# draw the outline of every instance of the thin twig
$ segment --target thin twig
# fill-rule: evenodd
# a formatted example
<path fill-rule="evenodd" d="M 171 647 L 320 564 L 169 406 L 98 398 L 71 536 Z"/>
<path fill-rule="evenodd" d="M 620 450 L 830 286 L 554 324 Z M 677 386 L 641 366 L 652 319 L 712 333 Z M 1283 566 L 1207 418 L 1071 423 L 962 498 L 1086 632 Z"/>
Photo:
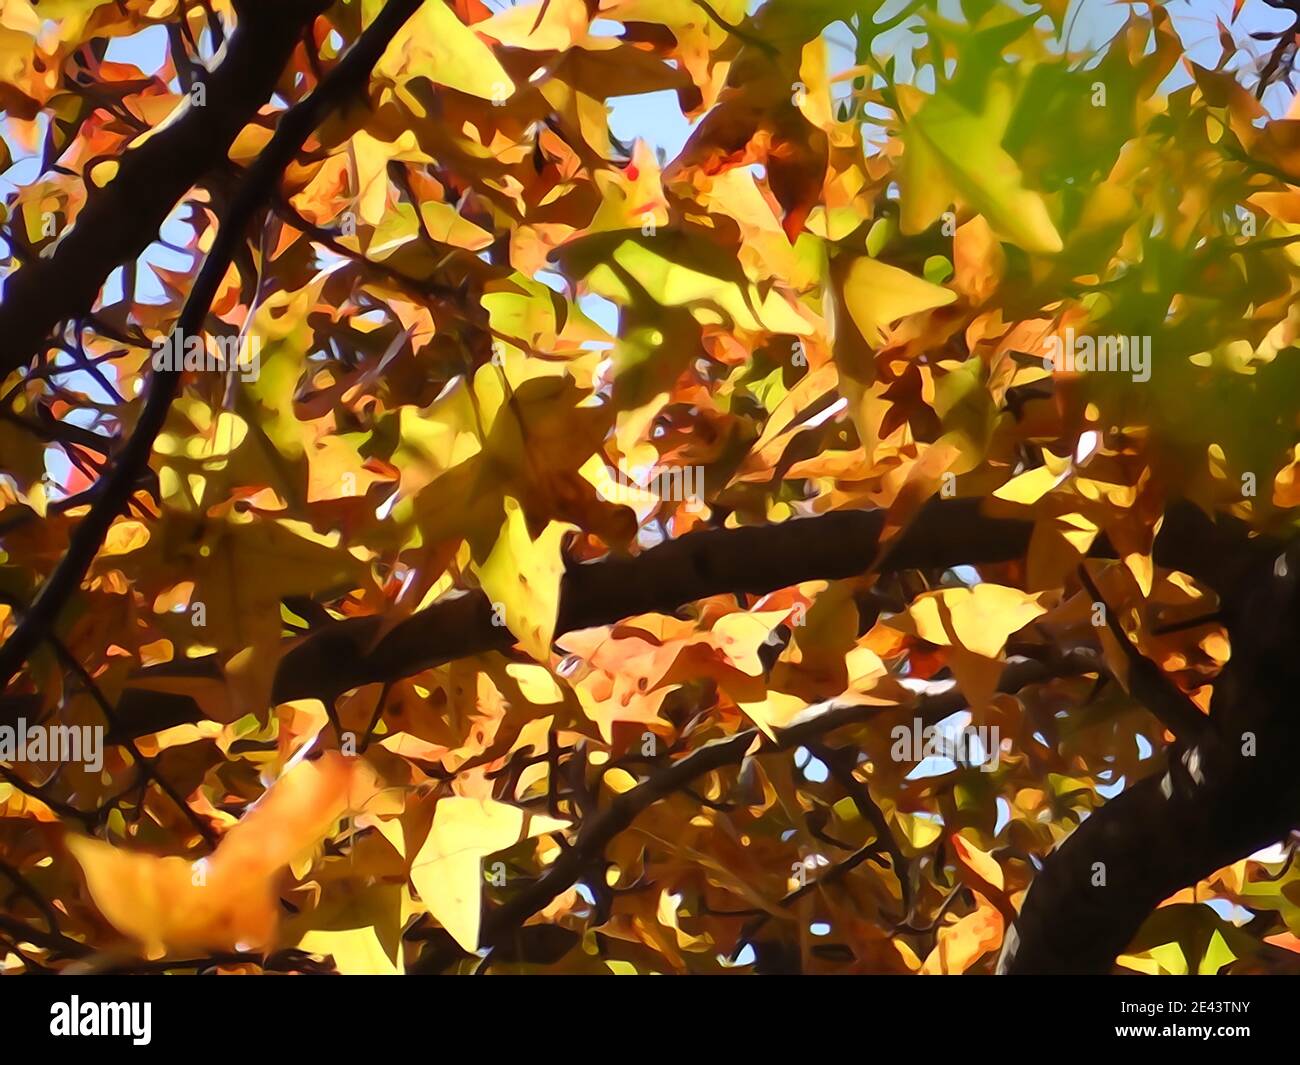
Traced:
<path fill-rule="evenodd" d="M 878 705 L 830 704 L 820 713 L 805 718 L 778 733 L 774 744 L 760 730 L 752 728 L 701 746 L 688 755 L 659 770 L 633 788 L 616 796 L 604 810 L 586 819 L 572 846 L 562 852 L 543 875 L 485 916 L 481 926 L 481 942 L 488 946 L 507 940 L 524 922 L 577 882 L 619 834 L 629 827 L 644 810 L 708 773 L 743 762 L 749 754 L 785 751 L 812 744 L 835 729 L 862 723 L 883 712 Z M 1033 661 L 1011 664 L 1003 673 L 999 689 L 1010 694 L 1030 684 L 1060 677 L 1096 672 L 1100 667 L 1094 654 L 1079 652 L 1065 655 L 1050 666 Z M 958 691 L 923 698 L 911 710 L 924 721 L 940 720 L 965 707 L 965 699 Z M 441 972 L 459 955 L 445 948 L 427 950 L 410 971 L 415 974 Z"/>
<path fill-rule="evenodd" d="M 1084 564 L 1079 566 L 1080 579 L 1093 601 L 1102 607 L 1106 626 L 1117 642 L 1129 665 L 1128 687 L 1132 694 L 1171 732 L 1181 741 L 1189 743 L 1205 737 L 1209 730 L 1209 722 L 1192 700 L 1185 695 L 1162 669 L 1144 655 L 1128 635 L 1116 614 L 1107 603 Z"/>
<path fill-rule="evenodd" d="M 877 832 L 877 841 L 889 854 L 900 887 L 903 912 L 899 922 L 904 924 L 911 921 L 913 910 L 913 895 L 910 863 L 895 838 L 883 811 L 871 796 L 868 786 L 855 775 L 856 751 L 851 748 L 835 748 L 819 743 L 809 747 L 810 751 L 827 766 L 833 778 L 848 794 L 859 813 Z"/>
<path fill-rule="evenodd" d="M 420 0 L 391 0 L 315 91 L 283 114 L 269 143 L 250 168 L 225 211 L 210 250 L 176 323 L 172 339 L 201 335 L 211 304 L 258 210 L 271 197 L 283 171 L 322 120 L 361 89 L 393 36 L 420 5 Z M 33 651 L 53 629 L 65 605 L 78 590 L 114 519 L 121 512 L 149 458 L 181 383 L 182 371 L 171 367 L 151 374 L 141 416 L 106 479 L 104 489 L 71 537 L 68 550 L 0 652 L 0 690 L 5 689 Z"/>
<path fill-rule="evenodd" d="M 153 760 L 144 756 L 132 740 L 127 740 L 124 744 L 144 776 L 157 784 L 191 824 L 211 849 L 215 849 L 219 839 L 210 826 L 189 805 L 183 796 L 162 776 Z M 119 723 L 118 716 L 95 680 L 81 663 L 57 637 L 50 636 L 50 641 L 57 655 L 67 668 L 76 674 L 83 686 L 99 707 L 110 728 L 116 730 Z"/>

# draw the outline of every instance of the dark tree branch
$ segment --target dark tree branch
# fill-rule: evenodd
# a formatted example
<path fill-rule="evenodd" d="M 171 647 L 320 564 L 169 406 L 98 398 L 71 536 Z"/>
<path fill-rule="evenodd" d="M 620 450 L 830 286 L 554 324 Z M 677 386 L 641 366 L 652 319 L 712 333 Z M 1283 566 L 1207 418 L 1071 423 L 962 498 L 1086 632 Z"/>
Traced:
<path fill-rule="evenodd" d="M 13 884 L 15 892 L 28 900 L 42 916 L 51 934 L 57 934 L 59 930 L 57 916 L 52 906 L 20 871 L 6 862 L 0 860 L 0 876 L 3 876 Z"/>
<path fill-rule="evenodd" d="M 857 752 L 854 748 L 843 747 L 835 748 L 819 743 L 809 748 L 816 757 L 826 764 L 831 775 L 850 797 L 861 817 L 871 825 L 877 836 L 876 842 L 889 856 L 900 887 L 903 912 L 897 923 L 907 925 L 913 918 L 913 893 L 910 863 L 895 838 L 884 813 L 871 795 L 868 785 L 855 775 Z"/>
<path fill-rule="evenodd" d="M 43 803 L 62 818 L 78 822 L 87 832 L 92 831 L 99 823 L 98 813 L 83 811 L 67 803 L 62 802 L 49 795 L 48 785 L 36 785 L 27 781 L 18 774 L 4 765 L 0 763 L 0 779 L 22 793 Z"/>
<path fill-rule="evenodd" d="M 1030 886 L 1016 924 L 1006 939 L 998 971 L 1010 973 L 1108 972 L 1148 915 L 1165 897 L 1279 840 L 1300 823 L 1300 776 L 1295 771 L 1295 753 L 1300 747 L 1300 721 L 1289 711 L 1300 679 L 1300 554 L 1294 546 L 1279 555 L 1275 546 L 1248 559 L 1235 584 L 1220 591 L 1233 654 L 1215 683 L 1212 707 L 1215 729 L 1194 746 L 1172 748 L 1167 768 L 1133 786 L 1095 811 L 1048 858 Z"/>
<path fill-rule="evenodd" d="M 79 446 L 105 456 L 111 455 L 114 439 L 65 421 L 57 421 L 42 409 L 37 419 L 26 418 L 7 409 L 0 409 L 0 418 L 24 429 L 43 442 Z"/>
<path fill-rule="evenodd" d="M 775 905 L 786 910 L 796 902 L 817 890 L 822 890 L 844 878 L 854 869 L 868 860 L 879 861 L 884 848 L 883 840 L 877 839 L 856 850 L 846 858 L 832 866 L 828 871 L 786 894 Z M 772 918 L 768 912 L 758 911 L 743 928 L 730 956 L 733 963 L 738 959 L 743 950 Z"/>
<path fill-rule="evenodd" d="M 570 567 L 563 582 L 557 633 L 604 625 L 642 613 L 672 613 L 687 603 L 723 592 L 762 594 L 806 581 L 842 579 L 865 573 L 878 558 L 883 511 L 846 511 L 774 525 L 693 533 L 634 557 L 618 556 Z M 462 656 L 511 645 L 512 637 L 494 623 L 490 605 L 480 593 L 469 593 L 431 607 L 396 627 L 372 648 L 351 646 L 352 660 L 338 658 L 351 641 L 334 642 L 343 632 L 319 634 L 320 646 L 312 649 L 308 641 L 285 656 L 277 679 L 276 696 L 280 701 L 342 692 L 363 683 L 394 679 Z M 1032 530 L 1031 523 L 982 515 L 978 500 L 935 500 L 924 510 L 879 563 L 883 573 L 915 568 L 943 569 L 962 564 L 993 564 L 1024 557 Z M 1226 523 L 1216 524 L 1194 506 L 1185 503 L 1170 509 L 1156 546 L 1157 562 L 1205 580 L 1212 586 L 1234 578 L 1238 561 L 1248 561 L 1244 533 Z M 365 640 L 362 627 L 377 631 L 377 622 L 364 618 L 354 632 Z M 1103 557 L 1111 551 L 1104 539 L 1094 549 Z"/>
<path fill-rule="evenodd" d="M 812 745 L 839 728 L 862 723 L 890 710 L 874 705 L 834 704 L 779 731 L 775 743 L 768 743 L 759 729 L 749 729 L 702 746 L 667 767 L 658 770 L 639 785 L 616 796 L 604 810 L 585 821 L 575 841 L 547 869 L 543 875 L 485 916 L 481 926 L 481 943 L 494 947 L 508 939 L 532 916 L 581 879 L 594 862 L 599 861 L 609 843 L 632 824 L 639 815 L 655 803 L 687 787 L 707 773 L 738 764 L 749 754 L 781 752 Z M 1095 656 L 1084 652 L 1065 655 L 1052 666 L 1030 660 L 1009 665 L 1001 677 L 1000 690 L 1009 693 L 1055 677 L 1095 672 L 1100 667 Z M 955 690 L 919 700 L 911 709 L 923 722 L 934 723 L 966 707 L 966 699 Z M 429 948 L 410 971 L 414 973 L 439 973 L 460 956 L 459 949 Z"/>
<path fill-rule="evenodd" d="M 847 578 L 863 573 L 878 560 L 883 511 L 842 511 L 773 525 L 692 533 L 631 558 L 615 556 L 569 567 L 563 582 L 557 633 L 608 624 L 644 612 L 672 613 L 697 599 L 728 593 L 762 594 L 809 580 Z M 512 646 L 509 630 L 495 624 L 491 604 L 482 593 L 464 591 L 450 594 L 384 632 L 384 618 L 374 616 L 334 621 L 315 629 L 283 655 L 272 695 L 277 702 L 316 697 L 326 701 L 364 684 L 393 682 L 456 659 Z M 942 569 L 957 565 L 1001 563 L 1024 556 L 1032 529 L 1030 522 L 986 517 L 974 500 L 933 500 L 879 562 L 881 573 L 913 568 Z M 1227 519 L 1216 523 L 1190 503 L 1170 508 L 1155 547 L 1159 564 L 1182 570 L 1217 588 L 1236 581 L 1241 565 L 1273 544 L 1260 539 L 1253 548 L 1242 528 Z M 130 737 L 197 720 L 201 716 L 192 699 L 147 689 L 151 683 L 177 677 L 219 678 L 215 659 L 196 659 L 145 670 L 124 693 L 119 715 L 130 724 Z M 1094 546 L 1094 555 L 1105 558 L 1112 550 L 1103 538 Z M 10 714 L 0 703 L 0 724 Z"/>
<path fill-rule="evenodd" d="M 117 266 L 136 259 L 153 240 L 176 203 L 211 171 L 223 166 L 236 136 L 270 97 L 303 32 L 328 5 L 327 0 L 280 0 L 240 6 L 239 25 L 221 60 L 205 79 L 208 106 L 192 107 L 119 158 L 117 175 L 101 190 L 91 189 L 84 207 L 49 255 L 34 258 L 6 280 L 0 311 L 0 379 L 31 361 L 59 323 L 89 311 L 105 281 Z"/>
<path fill-rule="evenodd" d="M 1264 769 L 1240 763 L 1229 772 L 1208 774 L 1204 784 L 1188 790 L 1178 785 L 1176 769 L 1155 774 L 1109 801 L 1082 823 L 1046 861 L 1032 883 L 1018 918 L 1005 941 L 999 972 L 1017 974 L 1107 973 L 1137 933 L 1148 914 L 1173 893 L 1282 838 L 1295 824 L 1298 809 L 1294 770 L 1282 790 Z"/>
<path fill-rule="evenodd" d="M 272 205 L 273 210 L 285 223 L 335 254 L 357 263 L 360 267 L 407 289 L 421 298 L 441 304 L 454 304 L 458 297 L 458 291 L 433 279 L 420 279 L 378 260 L 371 259 L 364 254 L 343 244 L 335 232 L 311 222 L 295 209 L 287 198 L 281 196 Z"/>
<path fill-rule="evenodd" d="M 91 955 L 91 948 L 57 931 L 44 932 L 27 925 L 23 922 L 6 914 L 0 913 L 0 928 L 15 941 L 19 943 L 29 943 L 63 957 L 78 958 Z"/>
<path fill-rule="evenodd" d="M 196 813 L 186 800 L 162 774 L 155 761 L 144 756 L 134 741 L 127 741 L 126 746 L 143 777 L 154 782 L 172 802 L 189 822 L 210 849 L 216 848 L 217 837 L 211 826 Z M 115 729 L 118 725 L 118 716 L 93 677 L 57 637 L 50 637 L 51 642 L 64 666 L 75 674 L 83 687 L 99 707 L 109 727 Z"/>
<path fill-rule="evenodd" d="M 1181 741 L 1188 743 L 1205 737 L 1210 727 L 1209 720 L 1160 667 L 1145 656 L 1127 634 L 1120 620 L 1105 599 L 1085 565 L 1079 567 L 1080 579 L 1093 601 L 1102 606 L 1106 625 L 1122 651 L 1128 664 L 1128 689 L 1132 695 Z"/>
<path fill-rule="evenodd" d="M 212 301 L 259 208 L 273 196 L 281 174 L 315 129 L 332 111 L 355 99 L 393 36 L 420 5 L 420 0 L 391 0 L 313 93 L 283 115 L 270 141 L 246 174 L 221 219 L 214 241 L 176 323 L 173 337 L 201 336 Z M 89 512 L 72 535 L 68 550 L 0 652 L 0 690 L 4 690 L 34 649 L 52 631 L 65 604 L 79 588 L 114 519 L 121 512 L 147 463 L 181 381 L 181 370 L 167 368 L 151 375 L 141 416 L 117 458 Z"/>

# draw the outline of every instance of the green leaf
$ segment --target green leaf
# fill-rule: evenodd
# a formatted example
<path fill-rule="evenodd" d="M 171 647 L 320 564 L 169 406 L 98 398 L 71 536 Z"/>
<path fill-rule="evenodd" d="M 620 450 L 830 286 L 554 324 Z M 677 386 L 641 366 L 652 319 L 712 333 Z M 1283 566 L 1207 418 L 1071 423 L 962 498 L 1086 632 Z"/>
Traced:
<path fill-rule="evenodd" d="M 944 93 L 929 98 L 906 124 L 901 135 L 905 149 L 899 176 L 902 193 L 900 225 L 904 234 L 918 234 L 931 226 L 954 202 L 983 215 L 998 236 L 1034 253 L 1053 254 L 1062 251 L 1063 244 L 1040 195 L 1024 187 L 1021 169 L 1001 145 L 1009 114 L 1009 95 L 1004 85 L 991 85 L 982 113 L 975 114 Z"/>

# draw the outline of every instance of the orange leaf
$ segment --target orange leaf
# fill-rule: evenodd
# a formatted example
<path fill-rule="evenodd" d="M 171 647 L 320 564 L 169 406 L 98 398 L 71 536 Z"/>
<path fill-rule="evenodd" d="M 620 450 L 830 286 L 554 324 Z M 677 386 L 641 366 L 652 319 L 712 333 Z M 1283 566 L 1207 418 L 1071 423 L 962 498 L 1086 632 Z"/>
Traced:
<path fill-rule="evenodd" d="M 296 857 L 318 844 L 346 810 L 358 808 L 373 792 L 368 773 L 356 759 L 330 753 L 315 762 L 301 762 L 288 771 L 224 837 L 211 857 L 196 861 L 129 851 L 97 839 L 73 835 L 66 845 L 82 867 L 93 900 L 111 924 L 139 943 L 150 958 L 176 952 L 255 949 L 271 946 L 278 923 L 277 876 Z"/>

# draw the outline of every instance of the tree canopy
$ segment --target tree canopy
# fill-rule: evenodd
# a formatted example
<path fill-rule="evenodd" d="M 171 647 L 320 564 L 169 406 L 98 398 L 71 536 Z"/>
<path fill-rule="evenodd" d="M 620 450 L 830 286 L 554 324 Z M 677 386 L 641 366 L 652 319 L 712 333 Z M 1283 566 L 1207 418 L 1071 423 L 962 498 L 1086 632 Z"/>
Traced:
<path fill-rule="evenodd" d="M 900 0 L 2 0 L 0 14 L 3 239 L 9 253 L 0 305 L 0 956 L 4 970 L 665 973 L 1300 972 L 1300 878 L 1289 834 L 1300 821 L 1300 583 L 1295 527 L 1300 498 L 1300 115 L 1289 82 L 1300 10 L 1288 0 L 1115 4 L 1106 26 L 1089 3 Z M 679 151 L 659 148 L 660 121 L 687 127 Z"/>

